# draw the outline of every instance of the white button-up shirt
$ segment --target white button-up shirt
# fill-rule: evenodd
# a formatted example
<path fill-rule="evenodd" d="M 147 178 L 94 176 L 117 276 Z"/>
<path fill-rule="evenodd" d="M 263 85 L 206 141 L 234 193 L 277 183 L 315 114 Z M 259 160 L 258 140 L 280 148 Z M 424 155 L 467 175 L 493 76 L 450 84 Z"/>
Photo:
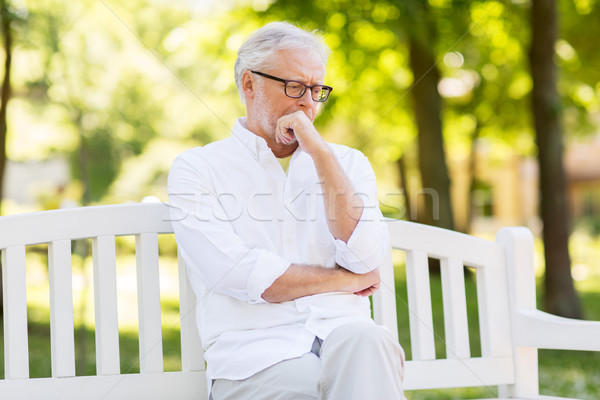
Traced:
<path fill-rule="evenodd" d="M 326 221 L 322 189 L 312 158 L 298 148 L 292 156 L 287 176 L 263 138 L 245 129 L 245 118 L 240 118 L 235 124 L 232 137 L 185 151 L 175 160 L 169 175 L 168 188 L 173 228 L 180 252 L 187 265 L 189 278 L 197 298 L 197 317 L 199 333 L 204 347 L 208 379 L 244 379 L 282 360 L 298 357 L 310 351 L 315 336 L 324 339 L 334 328 L 348 322 L 371 319 L 368 298 L 341 292 L 312 295 L 281 303 L 266 303 L 260 295 L 293 263 L 315 264 L 334 269 L 336 264 L 356 273 L 365 273 L 381 265 L 389 248 L 389 237 L 376 199 L 376 179 L 367 158 L 358 151 L 344 146 L 329 144 L 356 191 L 365 204 L 360 220 L 347 243 L 330 235 Z"/>

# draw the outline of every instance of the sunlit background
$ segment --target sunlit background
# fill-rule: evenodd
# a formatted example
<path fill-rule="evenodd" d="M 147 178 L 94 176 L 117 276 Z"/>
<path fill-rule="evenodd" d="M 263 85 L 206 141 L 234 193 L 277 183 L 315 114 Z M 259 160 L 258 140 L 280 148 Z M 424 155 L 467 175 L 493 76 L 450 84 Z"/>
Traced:
<path fill-rule="evenodd" d="M 450 178 L 454 229 L 490 239 L 504 225 L 526 225 L 537 235 L 537 275 L 544 273 L 543 245 L 539 239 L 543 225 L 539 213 L 539 171 L 531 105 L 532 81 L 528 58 L 531 39 L 530 1 L 376 0 L 343 1 L 233 0 L 15 0 L 7 1 L 12 35 L 12 96 L 7 106 L 7 159 L 1 203 L 3 215 L 76 206 L 147 201 L 167 201 L 166 182 L 168 171 L 176 155 L 185 149 L 228 137 L 236 118 L 245 114 L 234 83 L 233 66 L 239 46 L 250 32 L 270 21 L 288 20 L 310 30 L 318 29 L 332 51 L 325 82 L 335 89 L 315 123 L 325 139 L 357 148 L 367 154 L 378 176 L 380 205 L 387 216 L 422 221 L 422 197 L 429 195 L 421 180 L 412 86 L 421 79 L 411 68 L 408 42 L 427 26 L 434 26 L 437 33 L 426 42 L 435 66 L 428 73 L 439 72 L 438 90 L 442 100 L 443 145 Z M 555 48 L 563 136 L 573 278 L 579 292 L 594 296 L 583 299 L 587 317 L 600 318 L 600 309 L 587 305 L 600 299 L 600 102 L 600 54 L 597 43 L 600 36 L 600 2 L 596 0 L 562 0 L 558 2 L 560 29 Z M 408 2 L 427 1 L 428 13 L 420 19 L 407 15 Z"/>
<path fill-rule="evenodd" d="M 271 20 L 289 20 L 309 29 L 319 29 L 332 51 L 326 81 L 335 89 L 316 124 L 326 139 L 361 149 L 373 163 L 379 179 L 380 202 L 387 216 L 419 220 L 419 194 L 423 194 L 417 154 L 417 137 L 411 89 L 416 79 L 409 64 L 408 38 L 424 24 L 403 15 L 406 1 L 149 1 L 58 1 L 14 0 L 8 3 L 12 12 L 13 60 L 11 83 L 13 95 L 8 105 L 7 159 L 2 204 L 3 215 L 77 205 L 135 202 L 151 197 L 167 202 L 166 177 L 174 157 L 182 150 L 229 136 L 235 118 L 244 114 L 232 77 L 237 48 L 251 31 Z M 490 235 L 503 225 L 525 225 L 540 234 L 537 154 L 530 103 L 532 81 L 528 63 L 530 38 L 529 1 L 471 1 L 429 0 L 429 20 L 434 22 L 438 35 L 429 43 L 439 75 L 438 90 L 443 100 L 442 113 L 444 147 L 451 183 L 452 211 L 456 230 Z M 559 1 L 560 30 L 556 48 L 564 139 L 569 206 L 573 232 L 597 236 L 600 231 L 600 83 L 600 57 L 595 45 L 599 6 L 595 0 Z M 576 279 L 597 270 L 596 258 L 573 252 Z"/>

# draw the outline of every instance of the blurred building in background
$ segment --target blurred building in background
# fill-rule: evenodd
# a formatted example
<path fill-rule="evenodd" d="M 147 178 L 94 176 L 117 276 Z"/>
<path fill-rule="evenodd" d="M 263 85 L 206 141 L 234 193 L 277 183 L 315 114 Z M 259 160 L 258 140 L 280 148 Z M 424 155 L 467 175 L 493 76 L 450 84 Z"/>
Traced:
<path fill-rule="evenodd" d="M 458 230 L 464 230 L 470 224 L 470 232 L 494 232 L 502 226 L 513 225 L 525 225 L 538 234 L 542 226 L 538 215 L 539 199 L 538 163 L 534 158 L 525 158 L 513 154 L 491 160 L 485 150 L 477 152 L 474 189 L 470 208 L 468 195 L 470 182 L 470 159 L 451 159 L 451 169 L 453 188 L 454 212 Z M 567 177 L 570 217 L 574 226 L 583 223 L 595 233 L 600 233 L 600 134 L 590 140 L 571 143 L 567 148 L 565 154 L 565 165 Z"/>
<path fill-rule="evenodd" d="M 7 161 L 4 194 L 4 201 L 13 204 L 17 210 L 53 209 L 63 207 L 63 193 L 71 180 L 70 166 L 67 159 L 60 157 L 55 157 L 44 160 L 19 162 L 13 161 Z"/>

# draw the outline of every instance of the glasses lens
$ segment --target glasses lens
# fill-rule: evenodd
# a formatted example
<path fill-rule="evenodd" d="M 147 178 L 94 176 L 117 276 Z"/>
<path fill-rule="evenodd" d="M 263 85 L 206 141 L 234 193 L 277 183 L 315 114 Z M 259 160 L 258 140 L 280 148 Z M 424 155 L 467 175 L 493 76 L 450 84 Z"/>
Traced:
<path fill-rule="evenodd" d="M 330 92 L 331 91 L 329 87 L 321 86 L 319 85 L 312 88 L 312 97 L 314 101 L 322 102 L 326 100 L 327 100 L 328 97 Z"/>
<path fill-rule="evenodd" d="M 306 86 L 300 82 L 292 81 L 288 81 L 285 88 L 285 91 L 288 96 L 295 98 L 301 97 L 304 93 L 306 89 Z"/>

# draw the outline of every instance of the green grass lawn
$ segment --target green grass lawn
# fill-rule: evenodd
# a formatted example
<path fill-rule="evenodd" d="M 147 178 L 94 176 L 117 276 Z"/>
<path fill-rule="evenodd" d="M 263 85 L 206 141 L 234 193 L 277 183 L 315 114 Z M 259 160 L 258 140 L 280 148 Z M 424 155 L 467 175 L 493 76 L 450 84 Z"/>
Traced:
<path fill-rule="evenodd" d="M 557 351 L 543 350 L 539 352 L 541 394 L 574 397 L 584 399 L 600 399 L 600 353 L 571 351 Z M 29 317 L 30 377 L 47 377 L 51 375 L 48 309 L 42 305 L 45 293 L 37 303 L 34 295 L 29 306 Z M 168 371 L 179 370 L 181 366 L 177 300 L 167 298 L 163 302 L 164 367 Z M 93 319 L 93 310 L 89 310 L 91 314 L 83 328 L 80 321 L 76 316 L 76 330 L 75 334 L 77 375 L 95 375 L 95 364 L 94 331 L 89 319 Z M 497 389 L 492 387 L 417 391 L 407 392 L 408 400 L 435 399 L 459 399 L 492 398 L 497 396 Z M 134 328 L 137 321 L 127 321 L 120 333 L 121 373 L 139 373 L 138 352 L 138 338 Z M 431 288 L 437 358 L 445 358 L 445 352 L 442 307 L 441 282 L 439 277 L 433 276 L 431 280 Z M 396 283 L 397 302 L 400 340 L 407 353 L 407 359 L 411 359 L 406 290 L 406 282 L 399 278 Z M 466 287 L 471 346 L 471 355 L 476 356 L 481 354 L 479 342 L 476 291 L 474 279 L 466 278 Z M 600 320 L 600 293 L 591 289 L 598 287 L 597 283 L 585 281 L 578 286 L 586 315 L 590 319 Z M 0 351 L 4 352 L 2 330 L 4 325 L 0 324 Z M 3 353 L 0 359 L 0 378 L 4 378 Z M 404 276 L 400 267 L 397 276 Z"/>

